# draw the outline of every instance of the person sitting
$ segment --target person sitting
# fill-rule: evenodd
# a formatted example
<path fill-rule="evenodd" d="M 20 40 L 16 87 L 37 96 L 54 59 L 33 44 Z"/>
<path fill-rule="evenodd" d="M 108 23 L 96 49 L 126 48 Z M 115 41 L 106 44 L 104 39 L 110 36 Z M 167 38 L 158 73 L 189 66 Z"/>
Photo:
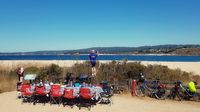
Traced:
<path fill-rule="evenodd" d="M 42 80 L 40 80 L 40 82 L 36 85 L 41 87 L 42 86 L 44 86 L 44 84 Z"/>
<path fill-rule="evenodd" d="M 196 88 L 197 82 L 193 81 L 190 81 L 188 84 L 188 89 L 190 94 L 192 94 L 196 93 Z"/>
<path fill-rule="evenodd" d="M 87 83 L 86 82 L 82 82 L 81 86 L 82 88 L 87 87 Z"/>
<path fill-rule="evenodd" d="M 47 81 L 45 81 L 44 85 L 47 91 L 48 90 L 49 92 L 50 88 L 50 83 L 47 79 Z"/>
<path fill-rule="evenodd" d="M 72 75 L 72 73 L 67 73 L 65 78 L 67 85 L 69 83 L 72 78 L 73 73 Z"/>
<path fill-rule="evenodd" d="M 77 80 L 74 84 L 74 87 L 80 87 L 81 86 L 79 82 Z"/>
<path fill-rule="evenodd" d="M 68 83 L 66 79 L 65 79 L 62 84 L 66 86 Z"/>
<path fill-rule="evenodd" d="M 57 78 L 54 84 L 60 85 L 60 80 L 58 79 Z"/>
<path fill-rule="evenodd" d="M 35 89 L 35 87 L 36 85 L 34 81 L 31 83 L 31 91 L 34 91 Z"/>

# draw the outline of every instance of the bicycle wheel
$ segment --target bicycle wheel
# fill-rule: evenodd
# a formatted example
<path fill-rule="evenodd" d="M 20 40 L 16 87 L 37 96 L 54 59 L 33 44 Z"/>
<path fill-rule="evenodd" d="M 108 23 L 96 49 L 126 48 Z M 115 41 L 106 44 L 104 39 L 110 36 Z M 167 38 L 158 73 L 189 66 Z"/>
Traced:
<path fill-rule="evenodd" d="M 155 93 L 154 95 L 156 99 L 163 100 L 167 99 L 166 98 L 165 94 L 161 94 Z"/>
<path fill-rule="evenodd" d="M 155 90 L 153 93 L 153 97 L 157 98 L 155 99 L 164 100 L 166 97 L 166 90 L 162 89 L 162 91 L 160 88 L 159 90 Z"/>

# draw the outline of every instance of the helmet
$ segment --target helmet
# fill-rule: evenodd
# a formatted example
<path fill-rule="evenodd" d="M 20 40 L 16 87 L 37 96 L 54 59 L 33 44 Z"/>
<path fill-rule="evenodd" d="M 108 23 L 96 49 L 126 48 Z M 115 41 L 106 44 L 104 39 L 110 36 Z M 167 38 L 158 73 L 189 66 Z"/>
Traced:
<path fill-rule="evenodd" d="M 144 77 L 143 73 L 138 74 L 142 77 L 143 76 Z"/>

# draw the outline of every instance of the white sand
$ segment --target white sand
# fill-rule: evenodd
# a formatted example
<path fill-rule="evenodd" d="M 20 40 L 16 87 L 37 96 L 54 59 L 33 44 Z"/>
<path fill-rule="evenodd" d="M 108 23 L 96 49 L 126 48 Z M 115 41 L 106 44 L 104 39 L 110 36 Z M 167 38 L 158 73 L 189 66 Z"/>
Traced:
<path fill-rule="evenodd" d="M 200 112 L 200 102 L 180 101 L 163 100 L 159 100 L 148 98 L 142 98 L 132 97 L 129 95 L 120 96 L 122 95 L 118 96 L 114 96 L 113 99 L 114 104 L 110 106 L 106 105 L 96 105 L 92 108 L 90 112 Z M 20 99 L 16 99 L 16 92 L 8 92 L 6 93 L 0 94 L 0 111 L 3 112 L 87 112 L 89 111 L 85 108 L 81 108 L 81 110 L 79 110 L 75 105 L 73 109 L 69 108 L 71 107 L 66 107 L 55 105 L 49 106 L 51 105 L 47 103 L 46 105 L 38 104 L 35 105 L 26 103 L 22 104 Z"/>
<path fill-rule="evenodd" d="M 163 65 L 167 66 L 172 69 L 180 69 L 187 72 L 191 72 L 195 75 L 200 75 L 200 62 L 154 62 L 148 61 L 150 62 L 146 61 L 143 61 L 142 64 L 146 65 L 150 64 L 154 65 L 153 64 Z"/>
<path fill-rule="evenodd" d="M 62 67 L 69 67 L 75 64 L 76 63 L 82 63 L 85 61 L 78 60 L 80 61 L 72 60 L 0 60 L 0 67 L 4 69 L 14 69 L 18 67 L 19 66 L 37 66 L 46 66 L 52 64 L 56 64 Z M 141 63 L 145 65 L 152 64 L 156 64 L 165 65 L 169 67 L 169 68 L 176 69 L 178 68 L 182 70 L 187 72 L 191 72 L 195 74 L 196 75 L 200 75 L 200 62 L 164 62 L 156 61 L 158 62 L 152 61 L 142 61 Z M 111 61 L 100 61 L 100 63 L 106 63 Z M 129 62 L 131 62 L 130 60 Z"/>

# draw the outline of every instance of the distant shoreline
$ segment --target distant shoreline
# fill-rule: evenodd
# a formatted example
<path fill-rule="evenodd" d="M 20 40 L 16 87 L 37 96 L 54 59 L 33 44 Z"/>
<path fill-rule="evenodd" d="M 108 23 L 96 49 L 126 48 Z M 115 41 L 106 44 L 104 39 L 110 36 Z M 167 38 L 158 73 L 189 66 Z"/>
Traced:
<path fill-rule="evenodd" d="M 116 54 L 118 53 L 114 54 L 115 53 L 111 54 L 113 53 L 108 53 L 102 54 L 104 53 L 99 53 L 99 55 L 105 56 L 108 55 L 112 55 L 110 56 L 115 55 L 123 55 L 138 56 L 198 56 L 196 55 L 185 55 L 171 54 L 151 54 L 153 53 L 147 54 L 142 54 L 128 53 L 124 53 Z M 89 53 L 87 54 L 11 54 L 13 53 L 9 54 L 3 54 L 5 53 L 1 54 L 0 52 L 0 56 L 53 56 L 51 55 L 60 56 L 66 56 L 64 55 L 69 56 L 78 56 L 83 55 L 81 56 L 89 55 Z"/>
<path fill-rule="evenodd" d="M 200 56 L 200 44 L 188 44 L 182 45 L 170 44 L 166 44 L 164 45 L 145 46 L 131 47 L 95 47 L 79 49 L 69 50 L 51 50 L 33 51 L 24 51 L 14 52 L 0 52 L 0 55 L 38 55 L 76 55 L 80 54 L 83 55 L 87 54 L 93 49 L 97 50 L 100 53 L 106 55 L 114 54 L 121 55 L 121 54 L 124 55 L 128 54 L 129 55 L 153 55 L 170 55 L 189 56 Z"/>
<path fill-rule="evenodd" d="M 70 55 L 74 56 L 79 55 L 89 55 L 89 53 L 87 54 L 0 54 L 0 56 L 41 56 L 45 55 L 43 56 L 54 55 L 66 55 L 66 56 Z M 132 55 L 141 56 L 145 55 L 149 56 L 147 55 L 158 56 L 179 56 L 181 55 L 171 54 L 137 54 L 131 53 L 117 54 L 101 54 L 101 53 L 98 55 Z"/>
<path fill-rule="evenodd" d="M 106 60 L 110 61 L 111 60 L 122 61 L 120 60 L 137 61 L 155 61 L 172 62 L 200 62 L 200 56 L 185 56 L 167 55 L 162 54 L 158 55 L 152 54 L 146 55 L 140 54 L 136 55 L 130 54 L 120 54 L 122 55 L 114 54 L 99 54 L 97 60 L 101 61 Z M 71 55 L 67 54 L 69 55 L 7 55 L 1 56 L 0 54 L 0 60 L 39 60 L 64 60 L 62 61 L 69 60 L 83 60 L 88 61 L 89 59 L 88 54 L 81 54 Z"/>

